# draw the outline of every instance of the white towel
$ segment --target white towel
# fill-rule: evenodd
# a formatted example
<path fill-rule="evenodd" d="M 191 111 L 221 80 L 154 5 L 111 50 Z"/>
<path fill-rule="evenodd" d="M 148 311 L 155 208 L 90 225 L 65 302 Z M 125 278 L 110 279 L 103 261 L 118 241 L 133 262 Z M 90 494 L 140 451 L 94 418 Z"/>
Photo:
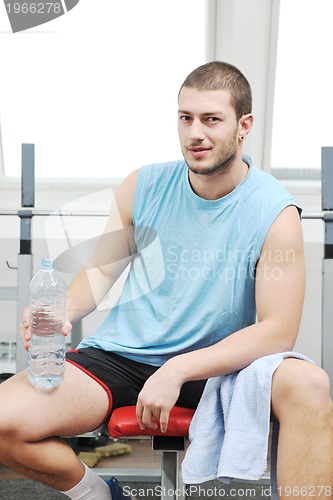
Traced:
<path fill-rule="evenodd" d="M 196 484 L 215 479 L 228 483 L 234 478 L 249 480 L 259 480 L 267 469 L 267 458 L 270 423 L 271 389 L 272 375 L 284 359 L 292 357 L 305 360 L 314 363 L 309 358 L 294 352 L 286 352 L 266 356 L 258 359 L 240 371 L 226 376 L 212 378 L 208 380 L 200 401 L 191 423 L 189 431 L 190 445 L 185 456 L 182 466 L 183 479 L 185 484 Z"/>

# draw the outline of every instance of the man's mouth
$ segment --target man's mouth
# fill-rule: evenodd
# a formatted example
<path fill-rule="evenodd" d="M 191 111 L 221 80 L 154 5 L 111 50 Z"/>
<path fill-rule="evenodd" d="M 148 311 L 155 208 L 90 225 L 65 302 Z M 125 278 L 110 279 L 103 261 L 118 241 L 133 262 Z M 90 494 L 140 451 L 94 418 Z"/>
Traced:
<path fill-rule="evenodd" d="M 192 152 L 192 151 L 197 152 L 206 151 L 210 148 L 206 148 L 201 146 L 192 146 L 188 147 L 188 150 Z"/>
<path fill-rule="evenodd" d="M 207 152 L 211 151 L 210 150 L 210 148 L 206 148 L 201 146 L 191 146 L 187 148 L 188 152 L 190 153 L 192 157 L 196 159 L 200 159 L 206 156 Z"/>

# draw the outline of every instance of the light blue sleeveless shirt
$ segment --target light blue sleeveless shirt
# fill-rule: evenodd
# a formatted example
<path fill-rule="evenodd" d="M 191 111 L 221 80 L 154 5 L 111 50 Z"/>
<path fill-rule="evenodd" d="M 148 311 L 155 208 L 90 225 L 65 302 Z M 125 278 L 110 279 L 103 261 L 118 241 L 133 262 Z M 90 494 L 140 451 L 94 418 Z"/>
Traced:
<path fill-rule="evenodd" d="M 286 190 L 275 178 L 253 166 L 250 158 L 244 154 L 243 160 L 249 165 L 248 175 L 232 192 L 220 199 L 214 200 L 203 200 L 192 191 L 188 178 L 188 168 L 184 160 L 142 167 L 138 175 L 134 201 L 133 216 L 137 254 L 132 262 L 120 299 L 93 336 L 84 339 L 78 347 L 96 347 L 119 354 L 143 363 L 160 366 L 172 356 L 212 345 L 236 331 L 254 323 L 256 319 L 255 296 L 255 267 L 261 252 L 264 240 L 271 225 L 280 212 L 288 205 L 296 205 L 294 200 Z"/>

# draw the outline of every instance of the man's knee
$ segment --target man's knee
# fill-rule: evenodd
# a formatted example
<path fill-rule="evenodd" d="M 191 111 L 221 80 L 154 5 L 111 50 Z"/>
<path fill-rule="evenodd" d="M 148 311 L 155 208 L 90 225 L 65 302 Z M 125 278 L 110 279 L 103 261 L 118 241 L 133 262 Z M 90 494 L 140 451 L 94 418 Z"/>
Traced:
<path fill-rule="evenodd" d="M 291 412 L 315 412 L 319 418 L 320 413 L 332 415 L 332 402 L 330 396 L 330 383 L 328 375 L 320 367 L 305 361 L 290 358 L 284 360 L 273 376 L 272 385 L 272 405 L 273 413 L 278 419 Z"/>

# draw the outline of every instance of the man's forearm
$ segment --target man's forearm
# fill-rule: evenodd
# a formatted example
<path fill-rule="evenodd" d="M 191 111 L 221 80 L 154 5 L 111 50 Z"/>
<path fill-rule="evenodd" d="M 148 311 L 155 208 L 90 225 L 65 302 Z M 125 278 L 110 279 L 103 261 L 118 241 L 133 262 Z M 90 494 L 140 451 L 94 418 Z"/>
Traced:
<path fill-rule="evenodd" d="M 99 269 L 95 268 L 88 269 L 84 267 L 74 278 L 67 290 L 67 319 L 72 323 L 76 322 L 91 313 L 98 305 L 104 297 L 110 288 L 111 284 L 110 279 L 105 276 Z"/>
<path fill-rule="evenodd" d="M 296 335 L 286 331 L 284 335 L 282 329 L 278 330 L 278 326 L 273 323 L 262 321 L 236 332 L 214 345 L 194 351 L 176 356 L 165 363 L 164 369 L 171 372 L 176 372 L 181 384 L 191 380 L 201 380 L 217 376 L 226 375 L 237 371 L 247 366 L 256 359 L 267 355 L 292 349 L 295 341 Z"/>

